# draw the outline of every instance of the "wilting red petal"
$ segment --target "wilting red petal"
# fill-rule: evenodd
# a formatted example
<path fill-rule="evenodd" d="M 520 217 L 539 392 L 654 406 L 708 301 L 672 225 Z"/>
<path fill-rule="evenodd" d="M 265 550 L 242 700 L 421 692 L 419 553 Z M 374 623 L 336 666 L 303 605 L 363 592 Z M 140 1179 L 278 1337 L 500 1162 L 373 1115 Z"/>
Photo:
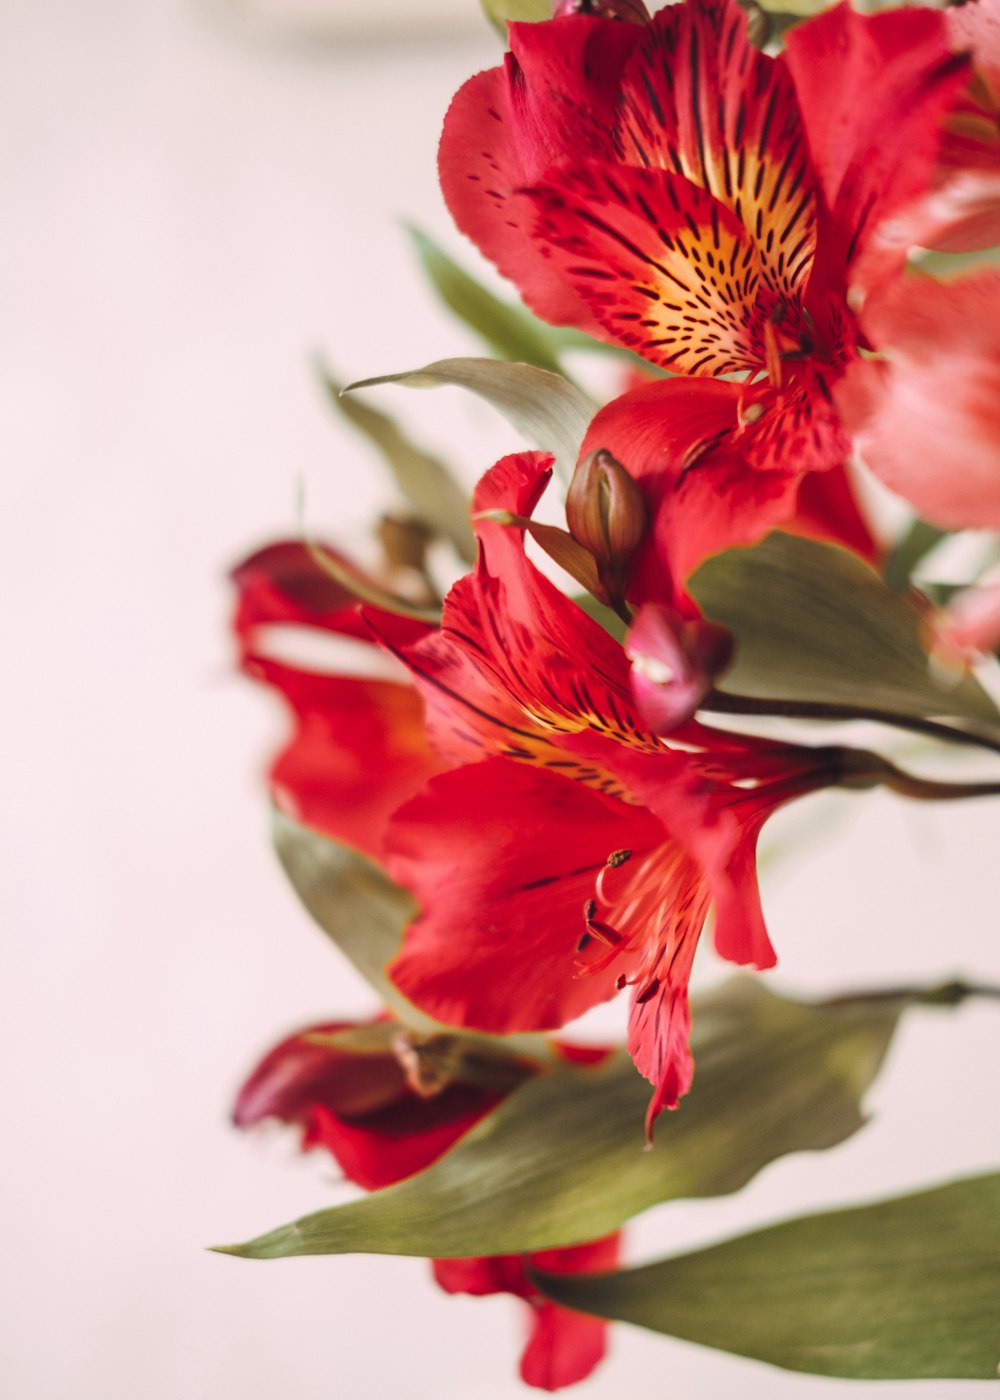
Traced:
<path fill-rule="evenodd" d="M 445 120 L 439 154 L 439 171 L 443 195 L 457 225 L 518 287 L 528 305 L 546 320 L 588 328 L 591 318 L 584 303 L 565 284 L 551 276 L 543 254 L 529 239 L 534 210 L 518 193 L 535 182 L 546 167 L 567 154 L 604 154 L 609 150 L 612 108 L 622 65 L 642 32 L 637 26 L 598 18 L 574 17 L 543 24 L 517 24 L 510 26 L 511 51 L 502 67 L 483 72 L 466 83 L 453 100 Z"/>
<path fill-rule="evenodd" d="M 287 1038 L 271 1050 L 254 1069 L 239 1092 L 233 1115 L 235 1124 L 243 1129 L 272 1118 L 302 1128 L 304 1150 L 322 1147 L 335 1158 L 347 1178 L 367 1190 L 379 1189 L 424 1169 L 444 1153 L 499 1102 L 503 1095 L 468 1085 L 450 1084 L 435 1096 L 420 1097 L 407 1086 L 405 1075 L 395 1056 L 388 1052 L 354 1052 L 316 1040 L 337 1031 L 352 1028 L 359 1023 L 335 1022 L 312 1026 Z"/>
<path fill-rule="evenodd" d="M 846 269 L 856 259 L 879 224 L 928 189 L 941 137 L 942 119 L 968 72 L 968 59 L 951 52 L 944 15 L 926 8 L 901 9 L 872 16 L 861 16 L 844 3 L 790 29 L 782 62 L 786 63 L 794 82 L 821 199 L 818 260 L 809 295 L 844 286 Z"/>
<path fill-rule="evenodd" d="M 648 849 L 662 842 L 662 826 L 647 810 L 601 794 L 556 772 L 499 759 L 435 777 L 389 824 L 386 840 L 389 873 L 415 894 L 422 912 L 407 932 L 402 950 L 389 969 L 393 982 L 416 1004 L 442 1022 L 500 1033 L 558 1027 L 614 994 L 618 973 L 628 971 L 629 959 L 591 975 L 578 975 L 577 947 L 586 928 L 583 911 L 610 852 L 625 847 Z"/>
<path fill-rule="evenodd" d="M 685 4 L 665 7 L 656 14 L 625 74 L 617 139 L 620 158 L 627 164 L 673 171 L 705 189 L 734 212 L 756 244 L 763 280 L 773 299 L 794 298 L 807 277 L 816 240 L 812 186 L 793 87 L 782 66 L 756 49 L 747 38 L 747 14 L 732 0 L 690 0 Z"/>
<path fill-rule="evenodd" d="M 868 361 L 856 365 L 838 391 L 838 404 L 869 468 L 927 519 L 946 528 L 979 527 L 1000 528 L 1000 274 L 988 271 L 947 283 L 920 276 L 901 277 L 867 304 L 863 322 L 875 342 L 890 354 L 888 362 Z"/>
<path fill-rule="evenodd" d="M 371 634 L 359 615 L 357 598 L 320 568 L 307 546 L 300 541 L 280 541 L 265 547 L 251 555 L 232 570 L 231 578 L 237 590 L 237 608 L 234 620 L 234 630 L 243 646 L 252 650 L 251 633 L 259 626 L 283 623 L 308 625 L 366 641 L 371 641 Z"/>
<path fill-rule="evenodd" d="M 615 1269 L 620 1259 L 621 1233 L 617 1233 L 583 1244 L 536 1252 L 525 1256 L 434 1260 L 433 1267 L 436 1281 L 446 1292 L 485 1296 L 503 1292 L 525 1299 L 530 1305 L 530 1335 L 521 1359 L 520 1375 L 526 1384 L 552 1392 L 586 1379 L 606 1353 L 608 1324 L 599 1319 L 566 1309 L 540 1297 L 526 1273 L 529 1268 L 552 1273 L 591 1273 Z"/>
<path fill-rule="evenodd" d="M 246 673 L 280 691 L 295 715 L 294 735 L 272 764 L 270 778 L 275 803 L 293 819 L 376 858 L 380 855 L 382 834 L 388 817 L 443 766 L 427 743 L 421 698 L 410 685 L 306 672 L 259 656 L 246 662 Z"/>
<path fill-rule="evenodd" d="M 604 338 L 637 352 L 649 361 L 680 373 L 713 375 L 761 367 L 764 357 L 755 333 L 759 264 L 755 246 L 736 216 L 720 202 L 682 176 L 662 171 L 577 161 L 547 170 L 542 182 L 529 192 L 540 213 L 534 236 L 547 255 L 553 275 L 561 276 L 588 305 L 605 333 Z"/>
<path fill-rule="evenodd" d="M 396 1104 L 355 1121 L 335 1114 L 319 1103 L 309 1113 L 303 1144 L 306 1149 L 322 1147 L 333 1155 L 347 1178 L 368 1191 L 391 1185 L 430 1166 L 501 1101 L 502 1095 L 456 1083 L 427 1099 L 411 1095 Z"/>

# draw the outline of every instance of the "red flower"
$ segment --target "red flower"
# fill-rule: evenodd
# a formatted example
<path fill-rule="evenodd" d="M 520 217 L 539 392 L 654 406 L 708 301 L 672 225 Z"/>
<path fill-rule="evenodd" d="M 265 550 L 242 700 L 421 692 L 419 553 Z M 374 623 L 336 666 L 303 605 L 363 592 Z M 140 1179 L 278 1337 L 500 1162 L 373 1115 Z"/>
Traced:
<path fill-rule="evenodd" d="M 322 571 L 304 544 L 283 541 L 256 552 L 232 571 L 239 598 L 234 623 L 241 669 L 252 678 L 276 689 L 291 708 L 295 721 L 294 735 L 272 764 L 270 778 L 275 804 L 299 821 L 377 858 L 388 815 L 443 766 L 427 744 L 421 702 L 403 669 L 393 667 L 375 645 L 354 597 Z M 347 643 L 353 651 L 331 653 L 329 670 L 318 670 L 280 660 L 274 650 L 275 629 L 286 635 L 291 627 L 304 627 L 331 643 Z M 429 630 L 419 624 L 408 624 L 413 638 Z M 390 673 L 391 679 L 370 674 L 373 668 Z"/>
<path fill-rule="evenodd" d="M 390 874 L 413 892 L 422 907 L 389 974 L 414 1003 L 444 1022 L 499 1033 L 559 1027 L 626 985 L 633 987 L 629 1047 L 639 1069 L 655 1086 L 647 1123 L 665 1106 L 674 1106 L 691 1082 L 687 985 L 695 948 L 710 905 L 715 905 L 715 946 L 728 959 L 767 968 L 775 961 L 760 909 L 754 858 L 757 836 L 769 813 L 792 798 L 837 780 L 833 753 L 774 744 L 685 724 L 671 735 L 685 746 L 671 749 L 646 725 L 632 697 L 629 660 L 623 648 L 539 573 L 525 557 L 522 531 L 481 516 L 496 511 L 529 516 L 549 477 L 548 457 L 526 453 L 504 459 L 481 481 L 476 496 L 479 566 L 448 595 L 441 630 L 410 642 L 387 615 L 375 621 L 382 636 L 409 668 L 426 703 L 428 734 L 451 769 L 431 779 L 388 823 L 383 845 Z"/>
<path fill-rule="evenodd" d="M 840 466 L 852 445 L 835 403 L 835 387 L 866 342 L 847 297 L 877 228 L 928 188 L 940 142 L 941 124 L 969 65 L 951 51 L 945 18 L 929 10 L 901 10 L 864 19 L 842 5 L 790 31 L 787 53 L 771 59 L 748 42 L 746 13 L 732 0 L 691 0 L 662 9 L 647 26 L 583 16 L 513 26 L 506 67 L 478 75 L 459 92 L 446 119 L 440 154 L 441 187 L 457 224 L 516 282 L 529 305 L 547 319 L 580 325 L 668 370 L 675 376 L 622 396 L 596 419 L 583 450 L 608 448 L 660 504 L 655 544 L 676 586 L 707 552 L 752 539 L 793 516 L 803 474 Z"/>
<path fill-rule="evenodd" d="M 515 1084 L 542 1067 L 526 1060 L 498 1061 L 495 1086 L 463 1082 L 439 1070 L 451 1053 L 448 1036 L 411 1041 L 385 1021 L 362 1026 L 341 1021 L 308 1028 L 282 1041 L 264 1057 L 240 1090 L 234 1112 L 235 1125 L 245 1128 L 272 1117 L 301 1128 L 304 1151 L 322 1146 L 335 1158 L 347 1178 L 369 1191 L 388 1186 L 430 1166 L 495 1107 Z M 529 1280 L 530 1268 L 556 1272 L 592 1272 L 614 1268 L 619 1262 L 621 1231 L 595 1241 L 523 1255 L 432 1261 L 436 1280 L 446 1292 L 482 1295 L 511 1292 L 529 1305 L 530 1331 L 519 1369 L 526 1384 L 554 1391 L 584 1379 L 605 1356 L 608 1325 L 599 1319 L 572 1312 L 542 1298 Z M 384 1045 L 363 1050 L 339 1048 L 330 1038 L 338 1031 L 377 1031 L 384 1027 Z M 556 1044 L 554 1049 L 583 1062 L 600 1061 L 606 1051 Z"/>

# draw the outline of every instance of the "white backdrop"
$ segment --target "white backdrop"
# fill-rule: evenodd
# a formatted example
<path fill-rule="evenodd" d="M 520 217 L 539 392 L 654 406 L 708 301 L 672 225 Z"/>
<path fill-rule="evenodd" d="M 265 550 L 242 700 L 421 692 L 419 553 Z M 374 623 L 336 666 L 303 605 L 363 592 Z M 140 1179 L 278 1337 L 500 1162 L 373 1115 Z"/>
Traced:
<path fill-rule="evenodd" d="M 294 525 L 296 483 L 306 481 L 309 518 L 348 536 L 383 498 L 375 464 L 322 405 L 307 359 L 319 347 L 351 377 L 390 371 L 473 348 L 424 292 L 395 219 L 414 216 L 458 251 L 433 182 L 436 133 L 451 91 L 499 52 L 470 0 L 445 37 L 420 39 L 410 7 L 404 34 L 370 42 L 344 0 L 335 9 L 352 33 L 317 48 L 278 40 L 271 7 L 200 8 L 177 0 L 37 0 L 0 8 L 0 176 L 7 209 L 0 227 L 0 437 L 3 461 L 4 713 L 4 922 L 10 992 L 4 1010 L 3 1298 L 2 1393 L 16 1400 L 326 1400 L 512 1400 L 519 1324 L 512 1301 L 448 1299 L 434 1290 L 420 1261 L 361 1258 L 255 1264 L 206 1254 L 206 1244 L 243 1238 L 339 1198 L 329 1163 L 297 1159 L 286 1139 L 247 1140 L 225 1122 L 234 1089 L 261 1049 L 298 1024 L 368 1008 L 366 993 L 298 909 L 268 850 L 261 768 L 281 729 L 276 708 L 230 675 L 224 568 L 247 549 Z M 844 798 L 838 839 L 769 879 L 764 889 L 784 988 L 812 992 L 959 972 L 1000 979 L 995 913 L 996 807 L 922 811 L 892 799 Z M 644 1222 L 643 1253 L 684 1247 L 803 1208 L 860 1199 L 994 1165 L 1000 1011 L 980 1004 L 953 1014 L 913 1013 L 871 1098 L 874 1122 L 835 1153 L 777 1163 L 737 1200 L 667 1207 Z M 836 1383 L 783 1374 L 620 1328 L 612 1359 L 580 1395 L 761 1396 L 802 1400 L 834 1394 Z M 452 441 L 469 479 L 516 442 L 504 424 L 450 392 L 425 397 L 387 389 L 391 404 L 439 445 Z M 891 1400 L 902 1386 L 854 1386 L 851 1395 Z M 929 1383 L 920 1396 L 943 1400 L 961 1387 Z"/>

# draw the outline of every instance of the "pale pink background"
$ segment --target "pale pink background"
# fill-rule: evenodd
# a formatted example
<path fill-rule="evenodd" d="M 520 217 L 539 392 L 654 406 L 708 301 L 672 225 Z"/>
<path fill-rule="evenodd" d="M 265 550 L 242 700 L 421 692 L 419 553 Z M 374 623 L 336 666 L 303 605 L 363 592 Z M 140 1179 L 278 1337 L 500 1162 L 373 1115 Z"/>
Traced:
<path fill-rule="evenodd" d="M 326 1400 L 507 1400 L 525 1393 L 513 1377 L 520 1320 L 509 1300 L 451 1300 L 433 1291 L 422 1262 L 365 1257 L 252 1264 L 204 1252 L 340 1198 L 327 1163 L 297 1160 L 287 1141 L 247 1140 L 228 1129 L 225 1112 L 241 1076 L 270 1040 L 305 1021 L 367 1010 L 368 996 L 298 909 L 268 850 L 261 768 L 281 729 L 277 711 L 230 675 L 223 569 L 242 551 L 294 525 L 297 484 L 306 482 L 308 518 L 347 536 L 387 494 L 371 457 L 323 407 L 307 358 L 322 347 L 345 375 L 379 374 L 474 348 L 424 291 L 394 219 L 412 215 L 459 251 L 434 187 L 433 155 L 440 118 L 452 89 L 499 53 L 470 0 L 436 1 L 437 39 L 421 38 L 417 0 L 400 36 L 375 41 L 365 24 L 392 9 L 328 0 L 325 44 L 311 47 L 280 33 L 279 4 L 211 5 L 169 0 L 39 0 L 0 8 L 0 189 L 0 427 L 3 459 L 4 691 L 2 746 L 8 993 L 5 1002 L 2 1393 L 14 1400 Z M 812 844 L 766 882 L 767 905 L 782 964 L 774 985 L 809 992 L 961 972 L 1000 979 L 996 929 L 996 806 L 922 811 L 892 799 L 842 798 L 824 849 Z M 684 1247 L 806 1207 L 856 1200 L 990 1166 L 997 1157 L 996 1084 L 1000 1010 L 979 1004 L 956 1014 L 913 1014 L 870 1101 L 876 1121 L 840 1151 L 778 1163 L 737 1200 L 663 1208 L 632 1233 L 637 1256 Z M 612 1360 L 580 1396 L 821 1397 L 836 1388 L 620 1328 Z M 450 439 L 469 479 L 518 440 L 498 418 L 452 393 L 420 396 L 387 389 L 384 400 L 441 445 Z M 857 1399 L 901 1393 L 890 1385 L 854 1387 Z M 919 1394 L 941 1400 L 960 1387 L 931 1383 Z M 315 31 L 323 4 L 298 6 Z"/>

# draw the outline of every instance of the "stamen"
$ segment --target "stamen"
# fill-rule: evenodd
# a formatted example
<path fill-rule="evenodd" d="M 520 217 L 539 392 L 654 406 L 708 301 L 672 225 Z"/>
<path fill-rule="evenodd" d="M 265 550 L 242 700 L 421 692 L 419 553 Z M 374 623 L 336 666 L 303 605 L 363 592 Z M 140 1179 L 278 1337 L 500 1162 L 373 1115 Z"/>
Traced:
<path fill-rule="evenodd" d="M 765 362 L 768 378 L 775 388 L 780 388 L 782 381 L 781 354 L 776 330 L 772 321 L 766 320 L 763 326 L 763 330 L 765 346 Z"/>
<path fill-rule="evenodd" d="M 639 993 L 635 996 L 635 1004 L 644 1004 L 653 998 L 656 994 L 660 985 L 660 979 L 654 976 Z"/>
<path fill-rule="evenodd" d="M 585 932 L 580 938 L 576 946 L 576 951 L 579 953 L 583 952 L 593 940 L 592 936 L 589 932 Z"/>
<path fill-rule="evenodd" d="M 597 905 L 595 900 L 592 898 L 586 901 L 583 908 L 584 918 L 588 922 L 593 919 L 597 911 Z"/>
<path fill-rule="evenodd" d="M 623 942 L 622 936 L 608 924 L 599 921 L 589 920 L 586 932 L 597 939 L 608 947 L 617 949 Z"/>
<path fill-rule="evenodd" d="M 606 860 L 607 867 L 612 868 L 617 868 L 627 862 L 632 856 L 632 850 L 623 848 L 610 853 Z"/>

